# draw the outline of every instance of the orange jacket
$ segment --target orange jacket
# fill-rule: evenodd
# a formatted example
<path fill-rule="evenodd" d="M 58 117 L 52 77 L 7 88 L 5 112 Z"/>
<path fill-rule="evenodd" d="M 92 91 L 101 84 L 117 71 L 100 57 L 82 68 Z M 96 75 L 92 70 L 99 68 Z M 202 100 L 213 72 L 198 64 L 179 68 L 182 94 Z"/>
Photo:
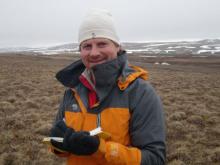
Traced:
<path fill-rule="evenodd" d="M 165 160 L 165 140 L 164 125 L 162 107 L 159 99 L 150 85 L 145 81 L 148 77 L 146 71 L 138 67 L 128 65 L 125 54 L 123 54 L 118 56 L 118 58 L 106 64 L 97 65 L 97 67 L 94 73 L 96 80 L 96 90 L 99 100 L 100 101 L 91 108 L 88 105 L 87 90 L 78 79 L 84 69 L 82 62 L 78 61 L 57 73 L 57 78 L 64 85 L 68 87 L 66 91 L 58 113 L 56 119 L 57 120 L 64 118 L 68 127 L 78 130 L 90 131 L 100 126 L 106 132 L 111 134 L 111 139 L 104 139 L 100 138 L 100 145 L 98 151 L 92 155 L 88 156 L 79 156 L 71 154 L 64 154 L 67 158 L 67 164 L 74 165 L 83 165 L 87 164 L 92 165 L 106 165 L 123 164 L 127 165 L 144 164 L 164 164 Z"/>

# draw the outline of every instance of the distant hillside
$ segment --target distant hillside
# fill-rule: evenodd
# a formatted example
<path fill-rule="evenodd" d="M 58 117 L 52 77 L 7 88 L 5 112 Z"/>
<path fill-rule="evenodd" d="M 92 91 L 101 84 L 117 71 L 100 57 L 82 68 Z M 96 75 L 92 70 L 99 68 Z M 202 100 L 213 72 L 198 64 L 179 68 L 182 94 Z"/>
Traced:
<path fill-rule="evenodd" d="M 220 39 L 204 39 L 206 40 L 193 41 L 189 41 L 167 42 L 123 42 L 122 45 L 127 51 L 129 53 L 139 53 L 155 55 L 174 55 L 172 56 L 179 55 L 202 55 L 200 56 L 207 55 L 220 55 Z M 50 47 L 31 48 L 25 47 L 2 48 L 0 48 L 0 52 L 31 52 L 37 54 L 44 54 L 48 55 L 52 54 L 71 53 L 76 52 L 74 53 L 78 53 L 78 44 L 76 43 L 67 43 L 69 44 L 58 45 Z"/>
<path fill-rule="evenodd" d="M 123 43 L 127 51 L 132 53 L 135 52 L 139 52 L 153 54 L 170 54 L 174 55 L 183 54 L 190 55 L 188 54 L 197 55 L 202 55 L 200 54 L 207 55 L 211 55 L 213 54 L 218 55 L 216 54 L 220 55 L 220 39 L 205 39 L 207 40 L 193 41 L 189 41 L 169 42 L 159 42 L 139 43 Z"/>

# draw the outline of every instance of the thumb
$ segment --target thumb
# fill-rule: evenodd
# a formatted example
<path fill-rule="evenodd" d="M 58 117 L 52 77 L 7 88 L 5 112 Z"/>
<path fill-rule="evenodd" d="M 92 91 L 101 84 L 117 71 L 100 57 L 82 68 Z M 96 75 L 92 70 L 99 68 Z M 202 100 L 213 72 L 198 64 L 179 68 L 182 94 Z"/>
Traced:
<path fill-rule="evenodd" d="M 62 148 L 63 145 L 62 142 L 58 142 L 52 139 L 50 141 L 53 146 L 57 148 Z"/>

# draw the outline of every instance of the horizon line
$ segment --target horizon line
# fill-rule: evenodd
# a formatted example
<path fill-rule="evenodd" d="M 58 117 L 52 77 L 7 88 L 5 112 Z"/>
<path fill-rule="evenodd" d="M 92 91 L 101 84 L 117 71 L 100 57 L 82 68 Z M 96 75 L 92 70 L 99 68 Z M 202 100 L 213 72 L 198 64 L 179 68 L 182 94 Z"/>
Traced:
<path fill-rule="evenodd" d="M 191 39 L 193 38 L 189 39 L 176 39 L 160 40 L 138 40 L 140 41 L 136 40 L 132 41 L 133 40 L 125 40 L 127 41 L 123 40 L 121 42 L 123 46 L 123 43 L 152 43 L 169 42 L 190 42 L 197 41 L 208 40 L 212 40 L 219 39 L 220 41 L 220 37 L 216 37 L 218 38 L 197 38 Z M 42 47 L 43 48 L 52 47 L 68 44 L 78 44 L 78 42 L 74 41 L 73 42 L 69 41 L 70 42 L 65 41 L 67 42 L 52 43 L 42 44 L 25 45 L 22 45 L 18 46 L 20 45 L 4 46 L 0 46 L 0 49 L 9 48 L 20 48 L 18 47 L 23 48 L 21 47 L 28 48 L 38 48 Z"/>

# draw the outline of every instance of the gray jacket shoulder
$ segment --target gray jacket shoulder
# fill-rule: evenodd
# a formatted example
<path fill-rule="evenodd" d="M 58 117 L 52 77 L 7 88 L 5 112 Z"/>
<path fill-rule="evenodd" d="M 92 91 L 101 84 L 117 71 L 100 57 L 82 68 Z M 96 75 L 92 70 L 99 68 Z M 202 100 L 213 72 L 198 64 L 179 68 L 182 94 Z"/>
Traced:
<path fill-rule="evenodd" d="M 60 120 L 64 118 L 65 109 L 66 109 L 69 104 L 70 106 L 70 102 L 74 101 L 73 100 L 73 96 L 72 91 L 70 88 L 66 88 L 65 92 L 64 93 L 63 97 L 60 103 L 58 112 L 56 117 L 56 121 Z"/>

